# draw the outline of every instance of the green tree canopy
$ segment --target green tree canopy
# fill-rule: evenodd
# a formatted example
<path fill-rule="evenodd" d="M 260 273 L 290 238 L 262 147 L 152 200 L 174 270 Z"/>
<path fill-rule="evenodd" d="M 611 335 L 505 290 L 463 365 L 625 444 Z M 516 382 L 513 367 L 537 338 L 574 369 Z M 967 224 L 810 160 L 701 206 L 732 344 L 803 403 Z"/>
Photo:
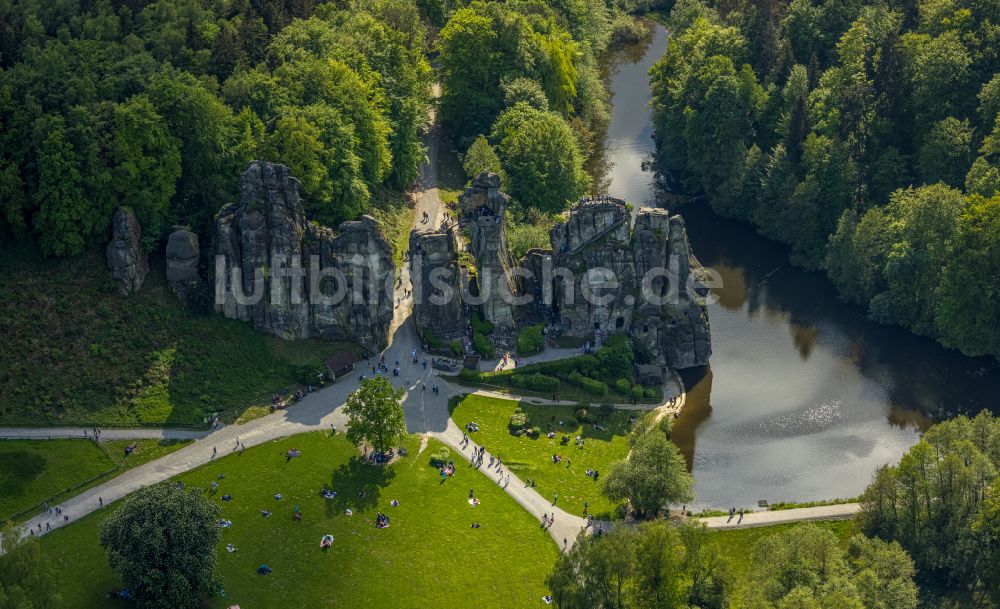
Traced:
<path fill-rule="evenodd" d="M 55 571 L 51 562 L 42 554 L 37 538 L 30 536 L 23 530 L 7 522 L 0 530 L 0 609 L 56 609 L 62 606 L 62 599 L 55 584 Z"/>
<path fill-rule="evenodd" d="M 899 545 L 857 535 L 852 538 L 846 553 L 833 533 L 810 524 L 795 526 L 784 532 L 763 537 L 755 544 L 750 578 L 754 582 L 745 605 L 757 609 L 813 608 L 820 609 L 881 609 L 885 608 L 914 609 L 917 605 L 917 587 L 914 583 L 915 566 L 909 556 Z"/>
<path fill-rule="evenodd" d="M 984 410 L 974 420 L 962 416 L 933 426 L 903 457 L 898 465 L 881 467 L 861 498 L 860 528 L 867 535 L 897 542 L 912 555 L 922 580 L 973 591 L 987 591 L 996 581 L 996 564 L 1000 559 L 1000 546 L 992 528 L 995 491 L 1000 463 L 1000 420 Z"/>
<path fill-rule="evenodd" d="M 140 609 L 197 608 L 216 588 L 216 545 L 220 536 L 217 520 L 221 509 L 196 490 L 188 490 L 170 483 L 166 483 L 142 489 L 130 495 L 100 524 L 99 533 L 100 543 L 108 552 L 109 565 L 118 572 L 123 584 L 130 589 Z"/>
<path fill-rule="evenodd" d="M 406 432 L 405 415 L 400 402 L 405 392 L 402 388 L 396 390 L 387 379 L 379 376 L 363 380 L 359 389 L 349 395 L 344 409 L 348 419 L 347 439 L 356 444 L 369 443 L 376 452 L 383 453 L 389 450 Z"/>
<path fill-rule="evenodd" d="M 463 168 L 468 178 L 473 179 L 483 172 L 500 174 L 503 181 L 503 171 L 500 160 L 495 151 L 488 141 L 483 135 L 479 135 L 466 152 L 463 159 Z"/>
<path fill-rule="evenodd" d="M 637 434 L 626 460 L 615 462 L 604 478 L 603 492 L 612 500 L 628 500 L 633 510 L 640 516 L 654 517 L 664 508 L 672 504 L 685 503 L 693 499 L 693 479 L 688 471 L 686 462 L 679 450 L 658 427 Z"/>
<path fill-rule="evenodd" d="M 698 525 L 675 526 L 661 521 L 643 524 L 636 528 L 620 526 L 595 536 L 581 536 L 569 551 L 561 556 L 547 580 L 555 605 L 561 609 L 686 609 L 693 606 L 702 609 L 723 609 L 728 607 L 734 581 L 728 564 L 720 555 L 716 545 L 709 541 L 707 529 Z"/>
<path fill-rule="evenodd" d="M 493 136 L 498 142 L 498 152 L 507 180 L 507 192 L 524 206 L 535 207 L 545 212 L 561 212 L 569 202 L 575 200 L 588 189 L 589 180 L 583 168 L 583 159 L 578 142 L 566 121 L 557 114 L 536 110 L 521 102 L 503 113 L 494 125 Z"/>

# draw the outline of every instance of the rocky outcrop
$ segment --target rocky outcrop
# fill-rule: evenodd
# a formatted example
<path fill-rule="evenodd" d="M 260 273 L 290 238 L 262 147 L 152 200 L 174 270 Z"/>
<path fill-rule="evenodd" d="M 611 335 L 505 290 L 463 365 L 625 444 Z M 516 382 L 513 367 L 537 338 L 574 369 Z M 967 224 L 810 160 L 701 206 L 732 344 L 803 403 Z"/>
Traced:
<path fill-rule="evenodd" d="M 256 329 L 287 339 L 318 337 L 354 341 L 374 352 L 386 345 L 393 313 L 392 286 L 395 276 L 391 249 L 374 218 L 366 215 L 359 220 L 342 223 L 337 231 L 307 222 L 299 193 L 299 181 L 282 165 L 254 160 L 241 178 L 241 194 L 239 202 L 228 205 L 219 212 L 214 225 L 216 309 L 227 317 L 251 322 Z"/>
<path fill-rule="evenodd" d="M 166 277 L 171 289 L 183 303 L 187 303 L 189 294 L 200 284 L 199 268 L 200 260 L 200 248 L 197 234 L 193 233 L 187 226 L 175 226 L 168 239 L 165 251 L 166 267 Z"/>
<path fill-rule="evenodd" d="M 515 306 L 512 299 L 518 294 L 517 279 L 510 271 L 514 265 L 507 242 L 504 212 L 510 198 L 500 191 L 500 178 L 495 174 L 482 173 L 474 179 L 471 186 L 459 197 L 463 226 L 468 228 L 471 242 L 469 246 L 475 258 L 481 311 L 487 320 L 500 327 L 512 327 L 515 322 Z"/>
<path fill-rule="evenodd" d="M 587 200 L 573 208 L 566 222 L 555 226 L 550 233 L 554 267 L 568 269 L 568 274 L 558 273 L 554 275 L 554 293 L 559 322 L 567 334 L 583 337 L 592 335 L 605 336 L 611 332 L 626 332 L 631 326 L 637 286 L 636 272 L 630 241 L 629 215 L 623 201 L 607 198 Z"/>
<path fill-rule="evenodd" d="M 111 277 L 118 284 L 120 291 L 124 294 L 135 293 L 140 289 L 149 270 L 147 257 L 141 243 L 142 229 L 133 212 L 130 208 L 120 207 L 115 212 L 112 219 L 112 234 L 111 239 L 106 248 L 106 258 Z"/>
<path fill-rule="evenodd" d="M 564 333 L 583 338 L 601 338 L 610 333 L 625 332 L 648 347 L 657 362 L 677 369 L 706 365 L 711 354 L 709 319 L 703 297 L 707 291 L 700 279 L 701 267 L 691 252 L 683 220 L 680 216 L 672 216 L 664 209 L 642 208 L 636 213 L 634 230 L 630 230 L 630 215 L 624 201 L 607 197 L 583 200 L 571 210 L 567 221 L 554 227 L 550 234 L 552 245 L 552 305 L 546 312 L 555 316 Z M 530 284 L 533 292 L 542 292 L 546 287 L 544 282 Z M 528 268 L 540 264 L 528 257 Z M 534 258 L 544 259 L 544 253 L 536 253 Z"/>
<path fill-rule="evenodd" d="M 419 331 L 429 333 L 440 338 L 453 338 L 463 335 L 466 326 L 461 295 L 461 278 L 458 257 L 457 227 L 453 226 L 444 231 L 434 231 L 415 229 L 411 232 L 409 256 L 412 264 L 411 279 L 413 286 L 413 297 L 414 317 Z"/>
<path fill-rule="evenodd" d="M 668 365 L 677 369 L 707 365 L 711 355 L 710 323 L 704 298 L 709 292 L 703 280 L 703 269 L 691 250 L 682 216 L 671 216 L 669 223 L 668 246 L 671 274 L 677 276 L 677 297 L 669 290 L 670 297 L 663 306 L 664 316 L 666 320 L 659 343 Z"/>

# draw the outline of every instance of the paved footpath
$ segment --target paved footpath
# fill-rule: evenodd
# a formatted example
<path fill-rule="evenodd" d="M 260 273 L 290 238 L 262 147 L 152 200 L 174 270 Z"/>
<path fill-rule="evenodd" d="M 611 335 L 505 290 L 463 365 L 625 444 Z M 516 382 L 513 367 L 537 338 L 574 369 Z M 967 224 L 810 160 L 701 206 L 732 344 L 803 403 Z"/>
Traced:
<path fill-rule="evenodd" d="M 152 428 L 100 428 L 100 440 L 176 439 L 180 440 L 199 439 L 207 436 L 210 432 L 206 430 L 191 430 Z M 47 439 L 80 438 L 93 439 L 93 428 L 71 427 L 53 427 L 48 428 L 0 428 L 0 439 Z"/>
<path fill-rule="evenodd" d="M 854 517 L 860 510 L 860 504 L 856 503 L 839 504 L 773 511 L 747 512 L 740 522 L 739 516 L 732 518 L 721 516 L 695 519 L 713 529 L 729 529 L 764 526 L 803 521 L 830 520 L 848 519 Z"/>

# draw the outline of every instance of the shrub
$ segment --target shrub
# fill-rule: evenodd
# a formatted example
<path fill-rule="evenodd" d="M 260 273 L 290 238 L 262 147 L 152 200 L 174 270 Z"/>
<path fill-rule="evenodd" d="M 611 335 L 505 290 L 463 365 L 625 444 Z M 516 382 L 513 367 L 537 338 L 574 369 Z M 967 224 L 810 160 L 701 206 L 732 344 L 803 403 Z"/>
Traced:
<path fill-rule="evenodd" d="M 451 457 L 451 451 L 446 447 L 441 447 L 432 455 L 430 461 L 433 466 L 440 467 L 447 464 Z"/>
<path fill-rule="evenodd" d="M 481 374 L 478 370 L 474 370 L 466 368 L 462 368 L 458 374 L 458 379 L 471 382 L 482 382 Z"/>
<path fill-rule="evenodd" d="M 432 349 L 439 349 L 444 345 L 444 340 L 432 334 L 425 332 L 422 337 L 424 342 Z"/>
<path fill-rule="evenodd" d="M 529 389 L 542 392 L 554 392 L 559 390 L 559 379 L 554 377 L 536 373 L 534 374 L 514 374 L 510 376 L 510 383 L 516 387 Z"/>
<path fill-rule="evenodd" d="M 463 352 L 463 348 L 461 342 L 457 340 L 452 340 L 450 344 L 450 348 L 453 355 L 457 357 L 461 356 Z"/>
<path fill-rule="evenodd" d="M 658 397 L 658 391 L 654 388 L 646 388 L 643 392 L 645 398 L 654 399 Z"/>
<path fill-rule="evenodd" d="M 494 328 L 494 324 L 484 319 L 479 312 L 471 314 L 470 323 L 474 332 L 478 332 L 487 336 L 493 333 Z"/>
<path fill-rule="evenodd" d="M 529 433 L 531 437 L 536 439 L 541 436 L 542 431 L 540 427 L 536 426 L 530 429 Z"/>
<path fill-rule="evenodd" d="M 574 372 L 569 375 L 569 381 L 581 388 L 585 391 L 594 395 L 603 396 L 608 393 L 608 386 L 602 382 L 583 375 L 578 372 Z"/>
<path fill-rule="evenodd" d="M 575 416 L 578 422 L 582 423 L 586 423 L 591 422 L 591 418 L 586 408 L 580 408 L 575 412 Z"/>
<path fill-rule="evenodd" d="M 626 379 L 618 379 L 615 383 L 615 388 L 619 393 L 627 395 L 631 389 L 631 383 Z"/>
<path fill-rule="evenodd" d="M 492 358 L 494 355 L 494 347 L 484 334 L 478 331 L 474 331 L 473 338 L 473 347 L 475 351 L 485 358 Z"/>
<path fill-rule="evenodd" d="M 636 364 L 647 364 L 653 361 L 653 355 L 650 347 L 646 344 L 640 341 L 633 341 L 634 360 Z"/>
<path fill-rule="evenodd" d="M 319 383 L 323 373 L 323 367 L 319 365 L 304 364 L 294 367 L 294 378 L 296 382 L 302 385 L 310 385 Z"/>
<path fill-rule="evenodd" d="M 607 378 L 631 377 L 635 363 L 635 359 L 630 339 L 626 336 L 621 334 L 617 334 L 608 337 L 607 341 L 596 353 L 596 358 L 600 365 L 600 374 L 592 376 Z"/>
<path fill-rule="evenodd" d="M 631 398 L 638 400 L 642 399 L 644 395 L 644 391 L 641 386 L 637 386 L 631 389 Z"/>
<path fill-rule="evenodd" d="M 518 429 L 523 429 L 529 425 L 529 418 L 527 413 L 518 407 L 509 419 L 509 428 L 513 430 Z"/>
<path fill-rule="evenodd" d="M 638 43 L 649 34 L 649 30 L 644 24 L 634 17 L 625 13 L 620 13 L 611 21 L 611 40 L 613 45 L 625 45 Z"/>
<path fill-rule="evenodd" d="M 521 355 L 533 354 L 540 352 L 544 349 L 544 344 L 543 325 L 538 324 L 524 327 L 519 330 L 518 339 L 518 350 Z"/>

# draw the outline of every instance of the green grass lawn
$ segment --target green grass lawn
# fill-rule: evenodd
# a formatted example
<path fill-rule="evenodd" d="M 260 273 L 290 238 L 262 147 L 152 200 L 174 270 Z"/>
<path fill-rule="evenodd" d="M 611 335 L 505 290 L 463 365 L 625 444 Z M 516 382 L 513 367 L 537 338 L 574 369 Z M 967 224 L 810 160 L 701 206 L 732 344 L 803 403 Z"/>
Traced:
<path fill-rule="evenodd" d="M 314 431 L 247 449 L 244 455 L 230 455 L 178 478 L 190 486 L 205 489 L 224 472 L 225 476 L 213 498 L 234 526 L 224 530 L 219 546 L 219 570 L 227 595 L 211 600 L 210 607 L 363 607 L 393 609 L 467 607 L 480 609 L 540 606 L 546 578 L 558 554 L 556 545 L 538 523 L 498 487 L 464 464 L 459 466 L 457 476 L 442 484 L 428 458 L 443 445 L 433 441 L 418 455 L 419 438 L 413 437 L 405 441 L 410 454 L 384 470 L 359 463 L 355 449 L 340 435 L 334 438 Z M 119 584 L 97 542 L 97 525 L 105 514 L 97 513 L 42 538 L 43 548 L 53 561 L 66 607 L 129 607 L 127 603 L 105 599 L 106 592 Z M 390 515 L 391 527 L 381 530 L 373 526 L 377 510 Z M 320 551 L 320 538 L 328 532 L 336 538 L 331 550 Z M 318 493 L 325 484 L 339 493 L 335 500 L 325 500 Z M 466 503 L 470 486 L 482 502 L 476 509 Z M 286 463 L 285 452 L 294 446 L 304 455 Z M 275 572 L 261 577 L 254 569 L 266 562 Z M 299 524 L 291 519 L 296 504 L 305 516 Z M 230 554 L 224 547 L 232 542 L 238 550 Z M 260 509 L 273 511 L 269 518 L 262 517 Z M 232 502 L 221 501 L 223 494 L 232 494 Z M 343 512 L 349 507 L 355 512 L 350 518 Z M 389 507 L 392 499 L 400 501 L 399 507 Z M 279 502 L 273 498 L 278 491 L 284 496 Z M 474 520 L 482 526 L 472 530 Z"/>
<path fill-rule="evenodd" d="M 297 365 L 309 364 L 321 370 L 323 357 L 355 346 L 315 340 L 288 342 L 255 332 L 249 324 L 213 315 L 197 316 L 181 305 L 166 285 L 162 257 L 150 257 L 150 272 L 139 294 L 121 296 L 108 276 L 102 247 L 78 256 L 56 260 L 42 258 L 32 249 L 22 246 L 7 249 L 0 258 L 0 273 L 4 278 L 0 293 L 0 392 L 6 397 L 0 405 L 0 425 L 96 424 L 101 425 L 167 424 L 199 424 L 207 413 L 242 406 L 295 382 Z"/>
<path fill-rule="evenodd" d="M 597 518 L 613 516 L 617 506 L 601 493 L 601 481 L 585 475 L 586 469 L 595 469 L 603 474 L 609 471 L 611 462 L 625 458 L 628 452 L 627 435 L 634 412 L 615 410 L 604 416 L 600 408 L 588 410 L 606 431 L 597 430 L 591 423 L 582 425 L 576 421 L 575 408 L 566 406 L 543 406 L 520 402 L 521 408 L 529 414 L 529 426 L 539 426 L 543 432 L 538 439 L 512 436 L 507 429 L 509 420 L 519 402 L 474 395 L 469 395 L 452 409 L 452 417 L 460 427 L 474 420 L 479 426 L 479 431 L 471 434 L 472 439 L 490 452 L 501 457 L 505 466 L 523 480 L 533 477 L 537 482 L 536 490 L 544 497 L 549 498 L 558 493 L 558 506 L 571 513 L 582 515 L 585 500 L 589 503 L 589 512 Z M 573 440 L 579 435 L 585 439 L 583 448 L 575 445 Z M 552 463 L 552 455 L 557 453 L 564 458 L 560 464 Z M 567 446 L 560 443 L 563 434 L 571 437 Z M 556 439 L 546 438 L 548 431 L 556 431 Z"/>
<path fill-rule="evenodd" d="M 143 440 L 138 442 L 138 448 L 126 459 L 123 451 L 130 441 L 105 441 L 100 448 L 88 440 L 67 439 L 63 440 L 12 440 L 0 442 L 0 521 L 55 496 L 53 504 L 66 499 L 127 469 L 160 457 L 189 443 L 188 441 L 171 441 Z M 106 473 L 99 479 L 83 485 L 94 477 Z M 69 493 L 61 493 L 82 484 Z"/>

